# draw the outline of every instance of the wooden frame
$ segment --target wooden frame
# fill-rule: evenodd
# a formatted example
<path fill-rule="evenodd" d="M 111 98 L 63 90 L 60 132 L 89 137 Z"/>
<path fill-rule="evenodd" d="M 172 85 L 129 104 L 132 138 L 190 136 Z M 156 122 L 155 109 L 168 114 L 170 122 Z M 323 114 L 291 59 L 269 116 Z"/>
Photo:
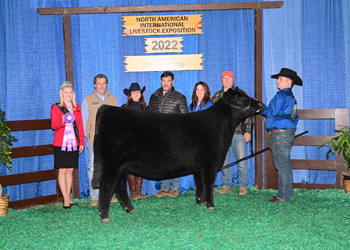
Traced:
<path fill-rule="evenodd" d="M 255 36 L 254 40 L 255 54 L 254 72 L 255 78 L 255 98 L 261 100 L 262 100 L 262 9 L 275 8 L 281 8 L 285 1 L 273 1 L 269 2 L 255 2 L 233 3 L 201 4 L 162 5 L 128 6 L 85 7 L 55 8 L 38 8 L 37 10 L 40 15 L 63 15 L 64 36 L 64 40 L 66 67 L 66 78 L 73 83 L 73 65 L 71 43 L 70 20 L 70 14 L 99 14 L 122 13 L 138 13 L 159 12 L 192 11 L 234 10 L 245 9 L 254 9 L 254 18 Z M 263 136 L 262 125 L 263 120 L 261 116 L 256 116 L 255 131 L 255 148 L 256 152 L 262 150 L 263 145 L 262 134 Z M 255 175 L 255 181 L 257 189 L 263 189 L 262 175 L 258 175 L 262 173 L 263 159 L 262 154 L 255 156 L 255 164 L 256 168 Z"/>
<path fill-rule="evenodd" d="M 332 170 L 336 171 L 336 184 L 323 184 L 301 183 L 294 183 L 292 188 L 317 189 L 327 189 L 342 188 L 342 172 L 347 170 L 348 166 L 347 162 L 343 158 L 342 156 L 336 155 L 336 160 L 291 160 L 293 170 L 294 169 L 321 170 Z M 298 110 L 299 119 L 334 119 L 336 129 L 338 125 L 349 125 L 349 109 L 307 109 L 303 110 Z M 278 175 L 272 160 L 272 155 L 269 150 L 265 155 L 265 189 L 278 189 Z M 302 136 L 295 139 L 293 145 L 300 146 L 318 146 L 324 142 L 330 140 L 334 135 L 330 136 Z M 265 131 L 265 145 L 269 145 L 269 132 Z"/>
<path fill-rule="evenodd" d="M 62 15 L 63 19 L 63 26 L 66 72 L 66 78 L 74 84 L 73 73 L 73 66 L 71 40 L 70 19 L 70 14 L 97 14 L 120 13 L 136 13 L 190 11 L 227 10 L 250 9 L 254 9 L 254 35 L 255 61 L 254 66 L 255 98 L 262 100 L 262 9 L 273 8 L 282 8 L 284 1 L 275 1 L 273 2 L 222 3 L 216 4 L 200 4 L 166 5 L 128 6 L 92 7 L 54 8 L 38 8 L 39 15 Z M 337 171 L 337 185 L 317 184 L 293 184 L 297 188 L 306 188 L 310 189 L 319 188 L 341 188 L 340 178 L 341 172 L 347 168 L 345 160 L 339 157 L 334 161 L 326 161 L 292 160 L 293 169 L 324 169 Z M 34 182 L 54 179 L 57 178 L 57 170 L 38 171 L 37 172 L 6 176 L 0 176 L 0 183 L 6 186 Z M 335 123 L 344 125 L 349 124 L 349 115 L 348 110 L 334 109 L 336 110 L 298 110 L 300 119 L 335 119 Z M 17 148 L 13 148 L 13 158 L 50 154 L 53 152 L 52 145 L 43 145 L 39 146 L 34 146 Z M 40 129 L 50 129 L 50 119 L 47 120 L 38 120 L 9 122 L 10 128 L 14 131 Z M 57 186 L 57 195 L 37 198 L 21 201 L 11 202 L 10 207 L 24 208 L 35 205 L 61 201 L 62 197 Z M 277 188 L 277 172 L 274 168 L 269 150 L 265 155 L 265 188 Z M 333 136 L 303 136 L 295 140 L 294 145 L 317 145 Z M 262 124 L 263 120 L 261 116 L 256 116 L 255 145 L 256 152 L 262 150 L 263 144 L 263 135 Z M 263 181 L 262 164 L 263 166 L 262 154 L 255 156 L 255 167 L 256 165 L 255 177 L 256 187 L 261 190 L 263 186 Z M 79 182 L 76 170 L 74 174 L 73 193 L 73 198 L 79 197 Z M 268 145 L 268 132 L 265 130 L 265 145 Z"/>

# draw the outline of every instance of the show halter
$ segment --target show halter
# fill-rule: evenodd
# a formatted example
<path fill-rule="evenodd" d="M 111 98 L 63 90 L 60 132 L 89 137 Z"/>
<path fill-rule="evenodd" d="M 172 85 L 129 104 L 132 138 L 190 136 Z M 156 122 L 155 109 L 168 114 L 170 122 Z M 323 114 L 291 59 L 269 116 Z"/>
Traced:
<path fill-rule="evenodd" d="M 71 113 L 66 113 L 63 118 L 66 124 L 65 127 L 64 135 L 62 145 L 61 151 L 65 151 L 67 147 L 67 151 L 72 151 L 72 147 L 73 147 L 73 151 L 76 151 L 77 149 L 76 141 L 75 140 L 75 136 L 74 132 L 73 123 L 75 119 L 74 115 Z M 67 145 L 68 143 L 68 147 Z"/>

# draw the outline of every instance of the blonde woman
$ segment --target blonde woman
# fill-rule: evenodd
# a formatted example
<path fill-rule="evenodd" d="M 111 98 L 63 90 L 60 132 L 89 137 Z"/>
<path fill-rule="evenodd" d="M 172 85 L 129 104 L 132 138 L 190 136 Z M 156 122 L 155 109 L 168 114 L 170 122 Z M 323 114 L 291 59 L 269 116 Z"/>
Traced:
<path fill-rule="evenodd" d="M 67 81 L 61 85 L 60 92 L 60 102 L 52 105 L 51 112 L 51 128 L 55 131 L 53 143 L 54 149 L 54 168 L 59 170 L 58 181 L 63 197 L 63 208 L 68 209 L 75 204 L 71 201 L 70 194 L 72 186 L 73 174 L 73 169 L 78 167 L 78 158 L 84 149 L 84 134 L 82 118 L 80 106 L 75 101 L 75 95 L 73 85 Z"/>

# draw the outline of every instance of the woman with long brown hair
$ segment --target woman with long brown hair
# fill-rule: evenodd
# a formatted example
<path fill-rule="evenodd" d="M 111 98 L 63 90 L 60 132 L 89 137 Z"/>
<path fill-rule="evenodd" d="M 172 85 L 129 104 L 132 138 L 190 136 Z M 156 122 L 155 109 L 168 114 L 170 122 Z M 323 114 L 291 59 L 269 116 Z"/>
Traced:
<path fill-rule="evenodd" d="M 213 105 L 210 95 L 210 91 L 209 87 L 205 82 L 201 81 L 197 83 L 196 83 L 194 87 L 192 98 L 192 102 L 189 106 L 189 112 L 194 112 L 203 110 L 208 108 Z"/>
<path fill-rule="evenodd" d="M 195 84 L 193 91 L 192 98 L 192 102 L 189 106 L 189 113 L 194 112 L 200 111 L 208 108 L 212 106 L 213 104 L 210 95 L 210 91 L 209 87 L 205 82 L 201 81 L 199 81 L 199 82 Z M 181 177 L 181 184 L 186 184 L 182 186 L 187 186 L 189 191 L 190 190 L 195 189 L 195 185 L 194 178 L 192 174 L 189 175 Z"/>
<path fill-rule="evenodd" d="M 146 111 L 147 105 L 145 101 L 144 102 L 144 97 L 143 93 L 145 90 L 145 86 L 141 89 L 138 83 L 137 82 L 133 83 L 132 83 L 129 89 L 124 89 L 124 94 L 127 95 L 127 103 L 122 105 L 121 107 L 124 108 L 136 110 Z M 143 178 L 132 174 L 128 174 L 127 178 L 129 186 L 130 196 L 130 198 L 135 200 L 147 198 L 148 196 L 141 193 Z"/>

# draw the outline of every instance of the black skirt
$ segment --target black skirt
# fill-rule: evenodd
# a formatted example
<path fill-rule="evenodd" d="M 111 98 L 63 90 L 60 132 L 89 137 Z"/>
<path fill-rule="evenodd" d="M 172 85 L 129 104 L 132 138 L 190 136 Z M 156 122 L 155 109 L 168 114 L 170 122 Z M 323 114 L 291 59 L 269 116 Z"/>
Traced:
<path fill-rule="evenodd" d="M 62 147 L 54 146 L 54 167 L 55 169 L 64 168 L 78 168 L 78 167 L 79 147 L 78 145 L 78 150 L 74 151 L 62 151 L 61 148 Z"/>

